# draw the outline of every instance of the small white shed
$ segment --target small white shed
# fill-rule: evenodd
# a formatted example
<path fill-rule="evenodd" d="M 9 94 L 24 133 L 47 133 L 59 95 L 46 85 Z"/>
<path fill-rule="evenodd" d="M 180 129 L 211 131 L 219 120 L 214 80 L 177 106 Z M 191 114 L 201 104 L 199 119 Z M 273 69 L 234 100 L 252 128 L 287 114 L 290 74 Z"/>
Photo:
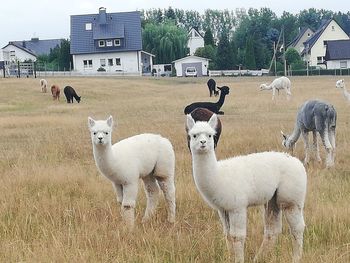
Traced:
<path fill-rule="evenodd" d="M 187 67 L 195 67 L 197 71 L 197 75 L 198 77 L 203 76 L 207 76 L 208 74 L 208 68 L 209 60 L 210 59 L 201 57 L 195 56 L 189 56 L 173 61 L 176 72 L 176 76 L 180 77 L 185 76 L 185 71 Z"/>

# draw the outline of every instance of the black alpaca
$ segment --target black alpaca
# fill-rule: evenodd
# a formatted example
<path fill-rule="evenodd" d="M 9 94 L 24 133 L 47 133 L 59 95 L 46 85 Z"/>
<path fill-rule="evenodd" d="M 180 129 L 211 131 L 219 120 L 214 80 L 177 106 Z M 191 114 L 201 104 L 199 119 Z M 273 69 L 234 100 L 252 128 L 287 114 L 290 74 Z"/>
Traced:
<path fill-rule="evenodd" d="M 73 96 L 79 104 L 79 101 L 80 103 L 81 97 L 77 95 L 76 91 L 70 86 L 66 86 L 64 89 L 64 93 L 66 97 L 67 103 L 73 103 Z"/>
<path fill-rule="evenodd" d="M 214 92 L 215 97 L 216 96 L 220 93 L 218 92 L 220 91 L 216 90 L 216 83 L 214 79 L 209 79 L 207 83 L 208 88 L 209 90 L 210 96 L 211 98 Z"/>
<path fill-rule="evenodd" d="M 222 106 L 224 102 L 225 98 L 225 96 L 229 94 L 229 87 L 225 86 L 222 87 L 218 87 L 219 90 L 221 91 L 219 100 L 215 103 L 211 102 L 196 102 L 189 105 L 185 107 L 184 112 L 186 114 L 187 114 L 191 113 L 194 109 L 199 108 L 205 108 L 217 114 L 219 114 L 223 115 L 224 113 L 225 112 L 219 110 Z"/>
<path fill-rule="evenodd" d="M 205 108 L 197 108 L 190 113 L 195 122 L 200 121 L 208 122 L 209 120 L 213 114 L 214 113 Z M 221 134 L 222 127 L 220 119 L 218 117 L 218 120 L 216 128 L 216 134 L 212 137 L 214 137 L 214 148 L 216 148 Z M 189 135 L 187 135 L 188 147 L 190 150 L 190 139 Z M 188 129 L 186 125 L 186 134 L 188 134 Z"/>

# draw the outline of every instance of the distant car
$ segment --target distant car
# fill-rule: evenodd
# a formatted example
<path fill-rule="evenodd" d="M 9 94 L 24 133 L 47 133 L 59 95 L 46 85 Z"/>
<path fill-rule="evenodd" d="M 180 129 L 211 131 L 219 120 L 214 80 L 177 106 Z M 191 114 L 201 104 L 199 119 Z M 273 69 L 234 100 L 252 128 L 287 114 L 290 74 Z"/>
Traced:
<path fill-rule="evenodd" d="M 197 71 L 195 67 L 187 67 L 185 70 L 185 76 L 187 77 L 191 77 L 189 76 L 193 77 L 197 77 Z"/>

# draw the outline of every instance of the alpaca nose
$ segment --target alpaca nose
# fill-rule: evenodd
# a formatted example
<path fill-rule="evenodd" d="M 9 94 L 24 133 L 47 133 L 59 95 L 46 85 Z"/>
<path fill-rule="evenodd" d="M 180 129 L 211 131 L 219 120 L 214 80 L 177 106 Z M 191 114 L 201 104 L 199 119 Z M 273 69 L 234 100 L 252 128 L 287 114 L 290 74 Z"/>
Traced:
<path fill-rule="evenodd" d="M 201 140 L 200 143 L 204 145 L 206 142 L 206 140 Z"/>
<path fill-rule="evenodd" d="M 98 137 L 98 140 L 101 142 L 103 138 L 104 137 Z"/>

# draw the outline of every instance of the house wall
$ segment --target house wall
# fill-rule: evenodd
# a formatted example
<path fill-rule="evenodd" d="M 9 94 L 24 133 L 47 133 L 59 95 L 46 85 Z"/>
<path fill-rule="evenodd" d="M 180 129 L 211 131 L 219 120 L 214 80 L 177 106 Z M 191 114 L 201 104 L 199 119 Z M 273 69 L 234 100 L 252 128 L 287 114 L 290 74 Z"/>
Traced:
<path fill-rule="evenodd" d="M 202 71 L 201 75 L 206 76 L 208 75 L 207 69 L 208 67 L 208 60 L 201 59 L 197 58 L 187 58 L 183 59 L 174 63 L 175 68 L 176 72 L 176 76 L 180 77 L 183 76 L 182 64 L 198 63 L 199 61 L 202 65 L 201 69 Z"/>
<path fill-rule="evenodd" d="M 25 60 L 29 60 L 36 61 L 36 57 L 33 55 L 13 45 L 9 45 L 2 49 L 4 54 L 8 52 L 10 61 L 17 61 L 24 62 Z M 14 55 L 14 56 L 11 55 L 15 54 Z"/>
<path fill-rule="evenodd" d="M 106 72 L 122 72 L 130 74 L 141 74 L 141 69 L 140 65 L 141 61 L 141 57 L 140 52 L 136 52 L 117 52 L 109 53 L 87 54 L 73 55 L 73 62 L 74 70 L 79 72 L 88 74 L 90 73 L 92 74 L 97 72 L 97 69 L 101 67 L 101 59 L 105 59 L 106 65 L 102 68 L 105 68 Z M 92 60 L 92 67 L 84 67 L 83 60 Z M 108 65 L 108 59 L 113 59 L 113 66 Z M 121 65 L 116 65 L 116 58 L 120 58 Z"/>
<path fill-rule="evenodd" d="M 340 27 L 335 21 L 331 21 L 327 27 L 311 49 L 311 53 L 309 57 L 309 65 L 312 66 L 322 66 L 320 67 L 325 68 L 325 64 L 318 64 L 317 61 L 317 57 L 324 57 L 326 52 L 326 46 L 324 45 L 324 41 L 327 40 L 335 40 L 350 39 L 347 35 Z M 334 29 L 331 28 L 334 27 Z"/>
<path fill-rule="evenodd" d="M 188 46 L 190 50 L 190 55 L 194 55 L 195 52 L 197 48 L 202 47 L 204 47 L 204 39 L 201 37 L 192 37 L 190 38 L 189 38 L 188 42 Z"/>
<path fill-rule="evenodd" d="M 312 30 L 308 28 L 304 33 L 302 37 L 299 40 L 294 47 L 299 53 L 299 54 L 303 51 L 304 47 L 304 44 L 302 44 L 306 41 L 312 36 L 313 32 Z"/>
<path fill-rule="evenodd" d="M 347 68 L 350 68 L 350 59 L 346 59 L 348 60 L 337 60 L 327 61 L 327 69 L 340 69 L 340 61 L 346 61 L 347 63 Z"/>

